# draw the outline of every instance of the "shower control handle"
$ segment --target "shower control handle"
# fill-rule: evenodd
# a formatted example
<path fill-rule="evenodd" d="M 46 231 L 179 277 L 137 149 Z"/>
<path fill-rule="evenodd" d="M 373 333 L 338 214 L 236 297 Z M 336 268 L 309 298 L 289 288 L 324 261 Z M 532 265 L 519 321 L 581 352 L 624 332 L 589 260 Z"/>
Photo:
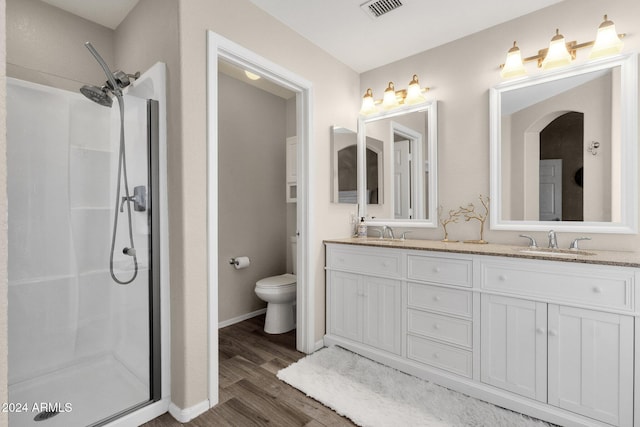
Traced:
<path fill-rule="evenodd" d="M 121 199 L 120 212 L 124 212 L 124 203 L 131 200 L 134 204 L 134 210 L 140 212 L 146 211 L 146 186 L 136 186 L 134 189 L 134 195 L 129 197 L 123 196 Z"/>

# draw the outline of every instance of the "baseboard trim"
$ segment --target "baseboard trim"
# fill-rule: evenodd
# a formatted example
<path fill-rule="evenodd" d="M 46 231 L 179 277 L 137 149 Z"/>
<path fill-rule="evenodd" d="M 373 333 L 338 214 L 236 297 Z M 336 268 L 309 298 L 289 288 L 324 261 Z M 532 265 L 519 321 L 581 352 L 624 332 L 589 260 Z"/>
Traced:
<path fill-rule="evenodd" d="M 186 409 L 179 408 L 172 401 L 169 405 L 168 411 L 178 422 L 182 423 L 186 423 L 190 421 L 205 412 L 210 408 L 208 399 Z"/>
<path fill-rule="evenodd" d="M 324 344 L 324 339 L 322 339 L 318 341 L 315 344 L 314 349 L 313 347 L 313 352 L 317 351 L 326 346 Z"/>
<path fill-rule="evenodd" d="M 266 313 L 266 308 L 258 310 L 230 319 L 223 321 L 218 323 L 218 329 L 229 326 L 260 315 Z"/>

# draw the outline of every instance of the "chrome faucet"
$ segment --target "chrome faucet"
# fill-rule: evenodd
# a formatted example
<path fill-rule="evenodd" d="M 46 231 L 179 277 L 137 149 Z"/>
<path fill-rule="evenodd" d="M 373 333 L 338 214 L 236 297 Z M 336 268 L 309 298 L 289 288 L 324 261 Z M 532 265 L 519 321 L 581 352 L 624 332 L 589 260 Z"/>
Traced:
<path fill-rule="evenodd" d="M 574 239 L 570 245 L 569 249 L 572 250 L 579 250 L 578 243 L 579 241 L 584 240 L 591 240 L 591 238 L 587 237 L 581 237 Z"/>
<path fill-rule="evenodd" d="M 548 233 L 548 237 L 549 241 L 548 248 L 554 249 L 558 249 L 558 246 L 556 233 L 554 230 L 550 230 Z"/>
<path fill-rule="evenodd" d="M 386 225 L 384 225 L 382 231 L 382 235 L 383 239 L 384 237 L 388 230 L 389 235 L 392 240 L 395 239 L 394 233 L 392 228 Z"/>

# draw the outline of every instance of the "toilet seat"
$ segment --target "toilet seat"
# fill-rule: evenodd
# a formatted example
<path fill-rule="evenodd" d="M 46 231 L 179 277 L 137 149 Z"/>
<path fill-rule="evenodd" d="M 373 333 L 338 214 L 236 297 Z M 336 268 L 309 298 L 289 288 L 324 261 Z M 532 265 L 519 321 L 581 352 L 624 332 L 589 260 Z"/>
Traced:
<path fill-rule="evenodd" d="M 281 275 L 268 277 L 257 281 L 256 283 L 256 287 L 265 288 L 275 288 L 284 287 L 290 285 L 296 285 L 297 279 L 296 275 L 287 273 Z"/>

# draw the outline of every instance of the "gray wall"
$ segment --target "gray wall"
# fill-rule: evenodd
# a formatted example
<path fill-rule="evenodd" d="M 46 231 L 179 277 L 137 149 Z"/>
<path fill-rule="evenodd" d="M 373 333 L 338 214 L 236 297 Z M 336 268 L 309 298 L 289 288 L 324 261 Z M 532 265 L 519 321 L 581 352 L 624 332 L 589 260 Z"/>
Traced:
<path fill-rule="evenodd" d="M 219 321 L 221 322 L 255 311 L 267 305 L 255 296 L 254 288 L 257 280 L 286 272 L 287 246 L 287 212 L 285 200 L 285 150 L 286 128 L 286 101 L 283 99 L 223 74 L 219 74 L 219 144 L 218 148 L 219 164 L 218 176 L 219 180 Z M 228 260 L 236 256 L 247 256 L 252 260 L 249 268 L 238 270 L 229 265 Z"/>
<path fill-rule="evenodd" d="M 106 80 L 105 74 L 83 44 L 89 40 L 111 67 L 114 63 L 114 31 L 37 0 L 8 0 L 6 5 L 7 21 L 6 33 L 7 55 L 7 75 L 25 80 L 69 90 L 77 90 L 81 84 L 100 84 Z"/>

